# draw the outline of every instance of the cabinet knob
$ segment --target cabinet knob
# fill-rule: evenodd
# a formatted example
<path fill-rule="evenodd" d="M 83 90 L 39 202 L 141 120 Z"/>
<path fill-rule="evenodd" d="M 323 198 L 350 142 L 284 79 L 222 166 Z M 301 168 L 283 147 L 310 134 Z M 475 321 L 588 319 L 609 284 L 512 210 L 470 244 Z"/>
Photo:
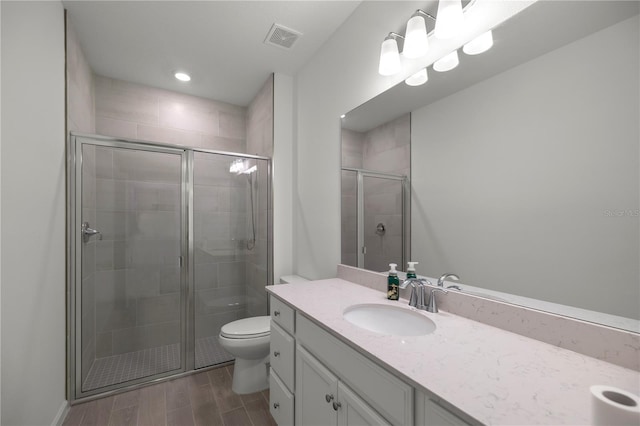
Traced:
<path fill-rule="evenodd" d="M 338 411 L 339 408 L 341 408 L 341 403 L 339 402 L 333 402 L 333 409 L 336 411 Z"/>
<path fill-rule="evenodd" d="M 273 353 L 274 357 L 278 357 L 280 354 L 280 352 L 278 351 L 274 351 Z"/>
<path fill-rule="evenodd" d="M 273 403 L 273 407 L 274 409 L 278 409 L 280 405 L 280 404 L 276 402 L 277 403 Z"/>
<path fill-rule="evenodd" d="M 273 314 L 275 315 L 273 316 L 277 316 L 276 317 L 280 315 L 280 311 L 276 310 L 275 310 Z"/>
<path fill-rule="evenodd" d="M 326 394 L 325 397 L 327 403 L 330 403 L 334 398 L 335 397 L 331 394 Z"/>

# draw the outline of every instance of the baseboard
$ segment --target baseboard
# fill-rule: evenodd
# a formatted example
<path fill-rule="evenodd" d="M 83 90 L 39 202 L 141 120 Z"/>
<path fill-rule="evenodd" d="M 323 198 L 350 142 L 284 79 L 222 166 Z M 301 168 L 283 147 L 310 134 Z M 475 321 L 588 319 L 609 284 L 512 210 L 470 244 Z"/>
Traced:
<path fill-rule="evenodd" d="M 65 400 L 61 405 L 52 423 L 52 426 L 62 426 L 63 423 L 66 418 L 68 412 L 70 408 L 70 406 L 67 400 Z"/>

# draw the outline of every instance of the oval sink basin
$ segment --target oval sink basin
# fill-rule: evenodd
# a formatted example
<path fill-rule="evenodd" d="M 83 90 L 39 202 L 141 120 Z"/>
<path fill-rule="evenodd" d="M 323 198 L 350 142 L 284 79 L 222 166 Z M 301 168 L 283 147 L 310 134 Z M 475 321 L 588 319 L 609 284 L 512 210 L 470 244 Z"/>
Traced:
<path fill-rule="evenodd" d="M 434 322 L 425 316 L 405 308 L 379 304 L 361 304 L 350 306 L 344 310 L 343 317 L 352 324 L 364 329 L 381 334 L 403 336 L 414 336 L 425 335 L 431 333 L 435 330 L 436 326 Z"/>

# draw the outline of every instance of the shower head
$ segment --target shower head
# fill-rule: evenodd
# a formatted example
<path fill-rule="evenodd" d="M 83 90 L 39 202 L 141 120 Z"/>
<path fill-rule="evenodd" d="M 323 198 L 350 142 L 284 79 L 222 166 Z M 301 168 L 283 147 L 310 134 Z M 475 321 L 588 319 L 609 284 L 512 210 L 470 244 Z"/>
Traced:
<path fill-rule="evenodd" d="M 246 174 L 248 175 L 258 170 L 256 165 L 249 167 L 248 160 L 244 159 L 235 159 L 231 164 L 229 170 L 230 173 L 233 173 L 238 175 L 242 174 Z"/>

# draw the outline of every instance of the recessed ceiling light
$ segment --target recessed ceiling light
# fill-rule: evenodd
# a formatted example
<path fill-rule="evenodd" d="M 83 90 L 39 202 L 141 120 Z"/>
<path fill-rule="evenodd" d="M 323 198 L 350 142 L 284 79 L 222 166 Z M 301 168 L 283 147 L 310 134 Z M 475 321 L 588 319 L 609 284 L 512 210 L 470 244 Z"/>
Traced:
<path fill-rule="evenodd" d="M 191 78 L 188 74 L 181 72 L 176 72 L 174 75 L 176 79 L 180 80 L 181 81 L 187 82 L 191 80 Z"/>

